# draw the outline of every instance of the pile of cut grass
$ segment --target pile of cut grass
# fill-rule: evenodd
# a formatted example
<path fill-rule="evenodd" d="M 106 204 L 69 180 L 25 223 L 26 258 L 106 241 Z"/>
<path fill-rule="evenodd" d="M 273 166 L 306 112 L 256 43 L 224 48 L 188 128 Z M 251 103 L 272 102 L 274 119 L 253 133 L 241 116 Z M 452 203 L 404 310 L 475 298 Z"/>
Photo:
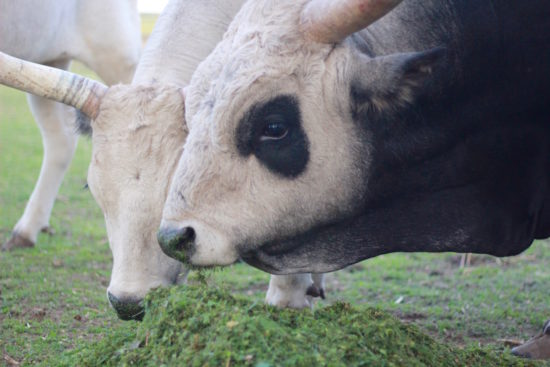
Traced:
<path fill-rule="evenodd" d="M 478 348 L 459 349 L 440 343 L 423 333 L 413 325 L 407 325 L 383 311 L 372 308 L 355 308 L 346 303 L 340 303 L 311 312 L 307 311 L 281 310 L 242 298 L 233 296 L 222 290 L 204 287 L 188 286 L 154 290 L 146 299 L 146 315 L 134 333 L 113 331 L 97 344 L 87 346 L 63 356 L 61 363 L 67 365 L 92 366 L 134 365 L 139 366 L 226 366 L 233 365 L 272 366 L 466 366 L 535 366 L 535 362 L 517 359 L 508 353 Z"/>

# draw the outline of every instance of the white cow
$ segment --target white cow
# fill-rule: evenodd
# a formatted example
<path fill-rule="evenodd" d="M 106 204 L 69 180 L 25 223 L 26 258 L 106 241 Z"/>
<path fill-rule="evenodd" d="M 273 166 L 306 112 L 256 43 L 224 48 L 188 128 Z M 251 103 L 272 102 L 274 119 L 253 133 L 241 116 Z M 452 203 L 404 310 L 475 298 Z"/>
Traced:
<path fill-rule="evenodd" d="M 91 118 L 93 153 L 88 175 L 89 188 L 104 212 L 109 240 L 113 255 L 113 268 L 108 293 L 109 300 L 122 319 L 141 318 L 142 312 L 141 301 L 149 289 L 175 283 L 181 270 L 181 263 L 170 258 L 163 253 L 157 243 L 156 234 L 172 175 L 175 170 L 188 131 L 185 124 L 183 90 L 199 62 L 207 56 L 219 41 L 243 0 L 173 0 L 161 15 L 145 49 L 131 84 L 108 88 L 100 84 L 68 73 L 42 68 L 4 56 L 0 57 L 0 82 L 9 85 L 72 105 Z M 322 295 L 322 276 L 300 275 L 272 277 L 266 299 L 269 303 L 284 307 L 302 308 L 310 306 L 311 296 Z"/>
<path fill-rule="evenodd" d="M 0 51 L 8 53 L 19 58 L 67 70 L 72 60 L 81 61 L 92 69 L 108 84 L 130 81 L 138 61 L 141 48 L 140 18 L 137 9 L 137 0 L 16 0 L 0 0 Z M 47 229 L 52 208 L 64 175 L 72 159 L 77 143 L 78 136 L 74 128 L 75 109 L 29 93 L 28 102 L 42 135 L 44 150 L 44 157 L 39 179 L 25 209 L 24 213 L 15 226 L 12 237 L 1 247 L 6 250 L 16 247 L 31 247 L 35 244 L 39 231 Z"/>

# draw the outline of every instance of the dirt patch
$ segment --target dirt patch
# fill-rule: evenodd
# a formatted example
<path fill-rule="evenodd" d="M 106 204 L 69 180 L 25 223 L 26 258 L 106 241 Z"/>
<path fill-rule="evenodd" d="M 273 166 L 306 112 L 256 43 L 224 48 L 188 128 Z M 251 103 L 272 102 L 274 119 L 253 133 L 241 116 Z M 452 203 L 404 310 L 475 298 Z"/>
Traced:
<path fill-rule="evenodd" d="M 27 311 L 25 315 L 28 319 L 41 322 L 47 314 L 47 310 L 43 308 L 39 308 L 37 307 L 35 308 L 30 309 L 32 310 Z"/>
<path fill-rule="evenodd" d="M 22 362 L 18 361 L 11 357 L 7 354 L 4 353 L 2 358 L 4 362 L 7 366 L 12 367 L 16 367 L 20 366 Z"/>

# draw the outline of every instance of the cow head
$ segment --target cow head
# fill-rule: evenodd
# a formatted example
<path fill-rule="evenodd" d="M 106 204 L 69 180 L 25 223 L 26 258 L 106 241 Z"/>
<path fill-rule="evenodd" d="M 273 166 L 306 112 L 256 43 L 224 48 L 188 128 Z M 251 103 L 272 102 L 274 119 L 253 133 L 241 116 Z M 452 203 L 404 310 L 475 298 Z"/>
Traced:
<path fill-rule="evenodd" d="M 134 318 L 142 312 L 141 301 L 149 289 L 176 283 L 181 264 L 162 253 L 156 243 L 156 231 L 158 227 L 171 176 L 175 169 L 187 133 L 183 113 L 183 95 L 180 88 L 168 86 L 144 86 L 120 85 L 109 88 L 102 99 L 98 117 L 91 123 L 93 149 L 88 174 L 88 184 L 91 192 L 104 213 L 109 241 L 113 256 L 113 267 L 107 296 L 121 318 Z"/>
<path fill-rule="evenodd" d="M 438 50 L 371 58 L 353 48 L 347 35 L 361 29 L 396 5 L 399 1 L 303 1 L 249 1 L 238 13 L 221 43 L 198 68 L 186 90 L 186 118 L 190 131 L 165 206 L 158 240 L 167 254 L 181 261 L 201 266 L 230 264 L 240 258 L 271 273 L 280 273 L 335 270 L 349 264 L 348 248 L 333 249 L 341 228 L 359 210 L 366 195 L 370 162 L 369 137 L 352 118 L 363 111 L 387 111 L 411 102 L 439 54 Z"/>
<path fill-rule="evenodd" d="M 120 85 L 108 88 L 99 83 L 67 72 L 22 61 L 0 53 L 0 83 L 4 84 L 71 105 L 82 111 L 81 130 L 91 130 L 93 149 L 88 175 L 88 184 L 91 192 L 104 213 L 110 245 L 113 255 L 113 266 L 110 284 L 108 288 L 108 298 L 122 319 L 140 318 L 143 313 L 141 301 L 149 289 L 175 283 L 182 264 L 165 255 L 158 246 L 156 236 L 170 180 L 181 154 L 187 130 L 184 118 L 184 101 L 181 87 L 153 85 L 148 86 Z"/>

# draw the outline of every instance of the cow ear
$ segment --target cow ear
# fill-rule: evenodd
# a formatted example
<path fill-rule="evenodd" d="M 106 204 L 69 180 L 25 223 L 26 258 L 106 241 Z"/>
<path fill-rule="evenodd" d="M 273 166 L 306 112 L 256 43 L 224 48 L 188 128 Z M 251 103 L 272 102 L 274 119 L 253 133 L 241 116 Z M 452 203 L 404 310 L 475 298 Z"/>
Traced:
<path fill-rule="evenodd" d="M 446 54 L 446 48 L 436 48 L 420 52 L 400 53 L 372 58 L 362 55 L 358 57 L 360 61 L 352 79 L 351 90 L 352 105 L 355 113 L 360 113 L 365 111 L 376 112 L 392 111 L 412 103 L 423 91 L 430 84 L 431 76 Z"/>
<path fill-rule="evenodd" d="M 92 120 L 85 114 L 80 110 L 76 109 L 76 122 L 77 132 L 82 135 L 84 135 L 91 136 L 92 132 Z"/>

